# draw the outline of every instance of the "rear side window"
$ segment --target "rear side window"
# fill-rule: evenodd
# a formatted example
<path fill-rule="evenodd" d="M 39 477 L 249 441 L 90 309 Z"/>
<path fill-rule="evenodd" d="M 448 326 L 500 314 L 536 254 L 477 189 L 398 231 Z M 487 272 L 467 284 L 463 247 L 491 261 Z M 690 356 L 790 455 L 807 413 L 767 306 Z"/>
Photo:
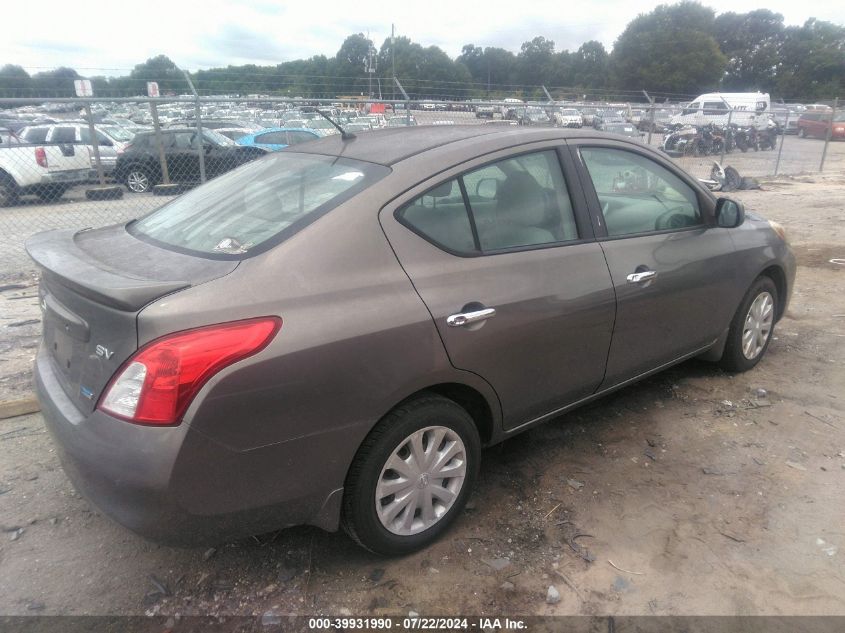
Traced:
<path fill-rule="evenodd" d="M 411 229 L 445 250 L 467 255 L 513 248 L 546 245 L 579 239 L 569 195 L 555 150 L 527 154 L 492 163 L 437 186 L 399 210 L 397 217 Z"/>
<path fill-rule="evenodd" d="M 267 132 L 269 133 L 262 134 L 255 137 L 255 142 L 262 144 L 278 144 L 285 145 L 288 143 L 284 132 Z"/>
<path fill-rule="evenodd" d="M 388 168 L 370 163 L 335 157 L 284 152 L 272 155 L 229 172 L 175 199 L 129 227 L 132 234 L 181 251 L 228 259 L 237 259 L 265 250 L 293 234 L 336 206 L 360 192 L 390 172 Z"/>
<path fill-rule="evenodd" d="M 48 132 L 48 128 L 26 128 L 22 135 L 24 140 L 30 143 L 45 143 Z"/>
<path fill-rule="evenodd" d="M 291 145 L 303 142 L 314 140 L 317 138 L 314 134 L 302 131 L 288 131 L 288 140 Z"/>
<path fill-rule="evenodd" d="M 398 217 L 408 226 L 437 245 L 449 250 L 464 253 L 472 253 L 478 250 L 465 203 L 457 179 L 453 179 L 428 191 L 401 210 Z"/>

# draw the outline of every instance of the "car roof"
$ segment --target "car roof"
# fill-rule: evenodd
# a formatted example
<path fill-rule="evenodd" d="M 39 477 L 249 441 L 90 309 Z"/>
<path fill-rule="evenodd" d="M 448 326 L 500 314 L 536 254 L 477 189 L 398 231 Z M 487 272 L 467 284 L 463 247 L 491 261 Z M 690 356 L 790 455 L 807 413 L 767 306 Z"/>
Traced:
<path fill-rule="evenodd" d="M 465 126 L 422 126 L 398 128 L 386 128 L 355 137 L 353 140 L 343 141 L 339 135 L 334 135 L 310 142 L 300 150 L 298 145 L 297 151 L 317 154 L 338 155 L 388 166 L 407 158 L 444 145 L 467 139 L 493 134 L 500 131 L 489 127 L 469 125 Z"/>

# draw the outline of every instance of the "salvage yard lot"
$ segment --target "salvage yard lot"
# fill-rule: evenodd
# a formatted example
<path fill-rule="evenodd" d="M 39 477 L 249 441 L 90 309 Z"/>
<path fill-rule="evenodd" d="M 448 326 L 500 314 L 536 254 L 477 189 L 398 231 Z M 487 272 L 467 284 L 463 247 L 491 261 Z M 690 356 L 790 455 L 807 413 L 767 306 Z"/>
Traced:
<path fill-rule="evenodd" d="M 842 223 L 845 176 L 841 173 L 764 181 L 764 191 L 737 192 L 748 208 L 785 225 L 800 264 L 792 303 L 762 363 L 752 372 L 732 376 L 707 363 L 691 361 L 486 451 L 471 507 L 439 543 L 407 558 L 387 560 L 366 554 L 344 536 L 303 527 L 221 546 L 215 549 L 179 550 L 150 544 L 111 523 L 76 494 L 62 471 L 38 414 L 0 421 L 0 614 L 261 614 L 267 612 L 309 614 L 439 614 L 845 614 L 845 527 L 842 520 L 842 492 L 845 487 L 845 297 L 842 267 L 829 260 L 845 257 Z M 20 373 L 18 387 L 2 386 L 4 395 L 27 390 L 26 366 L 39 332 L 37 322 L 10 328 L 6 314 L 19 323 L 39 317 L 31 286 L 2 291 L 4 358 L 2 377 Z M 549 584 L 562 594 L 559 604 L 546 604 Z"/>

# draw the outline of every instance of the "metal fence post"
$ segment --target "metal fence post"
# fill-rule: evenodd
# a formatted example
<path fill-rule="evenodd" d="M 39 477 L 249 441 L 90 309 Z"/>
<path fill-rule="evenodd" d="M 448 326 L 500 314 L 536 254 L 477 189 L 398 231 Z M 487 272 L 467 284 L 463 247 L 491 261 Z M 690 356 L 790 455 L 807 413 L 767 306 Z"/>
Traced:
<path fill-rule="evenodd" d="M 154 128 L 154 133 L 158 150 L 163 180 L 163 184 L 168 185 L 170 184 L 169 172 L 162 140 L 160 124 L 156 101 L 150 101 L 151 114 Z"/>
<path fill-rule="evenodd" d="M 723 144 L 719 164 L 720 162 L 720 166 L 724 161 L 725 154 L 727 149 L 728 139 L 729 137 L 733 141 L 733 136 L 731 126 L 733 110 L 729 110 L 728 120 L 725 131 L 725 136 Z"/>
<path fill-rule="evenodd" d="M 824 166 L 826 155 L 832 132 L 833 127 L 833 123 L 838 106 L 838 96 L 834 101 L 834 105 L 829 118 L 829 124 L 827 129 L 826 136 L 821 159 L 819 171 L 822 172 Z"/>
<path fill-rule="evenodd" d="M 654 128 L 654 121 L 655 99 L 651 97 L 645 90 L 641 90 L 649 102 L 649 127 L 647 141 L 647 143 L 650 147 L 652 139 L 652 135 Z"/>
<path fill-rule="evenodd" d="M 99 184 L 103 187 L 105 186 L 105 178 L 100 156 L 98 139 L 96 134 L 90 102 L 86 102 L 85 105 L 86 116 L 88 120 L 88 127 L 91 138 Z"/>
<path fill-rule="evenodd" d="M 786 130 L 788 129 L 788 125 L 791 112 L 787 108 L 787 114 L 782 131 L 781 137 L 781 141 L 779 146 L 778 151 L 774 173 L 774 176 L 777 176 L 779 169 L 780 162 L 786 135 Z"/>
<path fill-rule="evenodd" d="M 198 144 L 198 153 L 200 176 L 200 180 L 201 184 L 206 182 L 205 155 L 205 150 L 203 140 L 203 132 L 201 116 L 200 98 L 187 72 L 183 70 L 181 70 L 195 98 L 195 114 L 197 134 Z"/>

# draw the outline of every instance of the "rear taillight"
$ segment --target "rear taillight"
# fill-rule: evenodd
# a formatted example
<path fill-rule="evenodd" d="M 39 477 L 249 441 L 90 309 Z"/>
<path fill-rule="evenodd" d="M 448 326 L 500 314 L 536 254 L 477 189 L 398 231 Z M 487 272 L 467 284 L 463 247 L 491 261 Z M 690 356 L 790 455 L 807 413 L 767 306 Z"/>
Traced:
<path fill-rule="evenodd" d="M 42 147 L 37 147 L 34 151 L 37 164 L 41 167 L 47 168 L 48 164 L 47 155 L 45 149 Z"/>
<path fill-rule="evenodd" d="M 282 321 L 276 316 L 213 325 L 180 332 L 154 340 L 137 351 L 117 372 L 103 393 L 97 408 L 111 415 L 134 423 L 154 425 L 171 425 L 178 424 L 195 395 L 210 378 L 225 367 L 257 353 L 267 346 L 281 327 Z"/>

